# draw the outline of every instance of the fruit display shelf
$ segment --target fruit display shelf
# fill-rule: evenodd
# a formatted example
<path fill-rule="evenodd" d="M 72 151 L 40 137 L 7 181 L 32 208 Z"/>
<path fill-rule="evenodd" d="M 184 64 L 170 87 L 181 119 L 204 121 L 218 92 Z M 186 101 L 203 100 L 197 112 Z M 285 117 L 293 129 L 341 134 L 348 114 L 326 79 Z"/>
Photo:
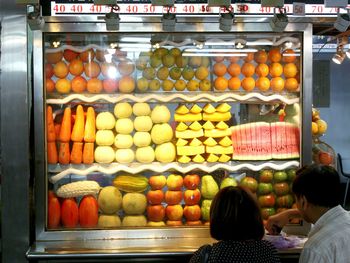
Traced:
<path fill-rule="evenodd" d="M 211 173 L 217 170 L 226 170 L 232 172 L 247 169 L 254 171 L 259 171 L 263 169 L 283 170 L 285 169 L 299 167 L 299 161 L 293 160 L 288 160 L 284 161 L 280 161 L 258 162 L 254 161 L 245 163 L 232 161 L 225 163 L 195 163 L 183 164 L 175 162 L 171 163 L 165 163 L 155 162 L 147 164 L 136 163 L 126 164 L 115 163 L 107 164 L 102 164 L 82 165 L 84 164 L 76 165 L 72 164 L 66 165 L 62 165 L 58 164 L 54 165 L 48 165 L 48 172 L 56 174 L 52 176 L 48 179 L 51 183 L 55 183 L 61 179 L 71 174 L 85 176 L 93 172 L 100 172 L 106 174 L 114 174 L 118 172 L 125 172 L 135 174 L 147 171 L 151 171 L 161 173 L 174 170 L 184 174 L 194 170 L 200 170 L 207 173 Z"/>
<path fill-rule="evenodd" d="M 50 94 L 50 98 L 46 100 L 46 104 L 66 104 L 76 100 L 88 103 L 100 102 L 111 103 L 115 103 L 123 101 L 138 102 L 216 102 L 224 101 L 229 102 L 262 103 L 271 103 L 282 102 L 288 105 L 291 105 L 295 103 L 299 103 L 299 99 L 298 94 L 291 93 L 277 94 L 270 92 L 263 93 L 253 92 L 235 92 L 231 91 L 229 92 L 213 92 L 209 93 L 201 92 L 186 92 L 182 93 L 168 92 L 159 93 L 155 92 L 151 93 L 117 94 L 100 94 L 96 95 L 90 94 L 72 94 L 68 95 L 56 94 Z"/>

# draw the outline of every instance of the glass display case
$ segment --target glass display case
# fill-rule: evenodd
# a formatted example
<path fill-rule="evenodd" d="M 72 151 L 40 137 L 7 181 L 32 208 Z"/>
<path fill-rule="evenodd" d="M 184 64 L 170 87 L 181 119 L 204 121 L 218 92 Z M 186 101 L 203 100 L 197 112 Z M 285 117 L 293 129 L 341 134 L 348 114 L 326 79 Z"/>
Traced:
<path fill-rule="evenodd" d="M 194 25 L 177 32 L 160 32 L 156 29 L 140 30 L 140 23 L 132 31 L 130 27 L 120 32 L 107 32 L 98 27 L 95 32 L 74 26 L 56 29 L 51 25 L 45 32 L 34 34 L 34 65 L 38 67 L 38 72 L 34 72 L 35 98 L 35 137 L 37 166 L 36 203 L 36 241 L 59 241 L 152 239 L 162 243 L 165 238 L 189 238 L 195 247 L 209 239 L 209 210 L 211 201 L 219 189 L 229 185 L 244 185 L 257 194 L 264 219 L 280 210 L 292 207 L 294 201 L 290 191 L 295 169 L 311 160 L 311 122 L 303 117 L 310 108 L 311 90 L 308 71 L 311 67 L 307 61 L 311 55 L 307 48 L 307 38 L 311 36 L 309 24 L 292 24 L 282 33 L 272 32 L 265 23 L 251 25 L 247 23 L 234 26 L 231 33 L 223 33 L 211 29 L 210 24 L 204 24 L 207 31 L 195 29 Z"/>

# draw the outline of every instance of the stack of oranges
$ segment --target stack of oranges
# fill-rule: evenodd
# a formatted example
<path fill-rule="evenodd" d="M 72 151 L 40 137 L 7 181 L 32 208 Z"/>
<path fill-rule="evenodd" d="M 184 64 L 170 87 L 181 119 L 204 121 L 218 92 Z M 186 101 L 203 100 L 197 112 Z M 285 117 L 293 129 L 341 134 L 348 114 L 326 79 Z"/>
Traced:
<path fill-rule="evenodd" d="M 214 81 L 214 86 L 216 90 L 223 91 L 227 89 L 232 90 L 239 90 L 242 86 L 242 89 L 249 92 L 256 88 L 261 91 L 264 92 L 271 90 L 274 92 L 281 92 L 285 90 L 292 92 L 297 91 L 299 87 L 299 80 L 298 67 L 296 63 L 296 57 L 295 53 L 292 49 L 288 49 L 282 52 L 279 48 L 273 48 L 268 51 L 260 50 L 254 53 L 247 53 L 244 57 L 240 56 L 227 57 L 228 63 L 225 63 L 223 57 L 217 58 L 214 59 L 213 72 L 216 77 Z M 239 63 L 241 58 L 243 58 L 243 62 Z"/>

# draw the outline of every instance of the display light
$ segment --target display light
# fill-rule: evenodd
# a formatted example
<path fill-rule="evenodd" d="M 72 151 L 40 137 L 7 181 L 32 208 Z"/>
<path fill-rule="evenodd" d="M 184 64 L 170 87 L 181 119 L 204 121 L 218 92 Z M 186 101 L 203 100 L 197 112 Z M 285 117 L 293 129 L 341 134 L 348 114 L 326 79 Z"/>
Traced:
<path fill-rule="evenodd" d="M 41 9 L 40 5 L 33 5 L 34 9 L 33 11 L 28 13 L 27 18 L 28 23 L 31 30 L 39 30 L 43 29 L 45 22 L 41 14 Z"/>
<path fill-rule="evenodd" d="M 344 54 L 343 50 L 342 46 L 338 46 L 337 49 L 336 55 L 335 53 L 332 59 L 333 62 L 337 64 L 342 64 L 342 61 L 343 63 L 345 56 L 345 52 Z"/>
<path fill-rule="evenodd" d="M 345 32 L 348 28 L 350 25 L 350 17 L 348 13 L 346 13 L 342 14 L 338 13 L 337 18 L 334 24 L 334 28 L 341 32 Z"/>
<path fill-rule="evenodd" d="M 106 14 L 104 19 L 106 23 L 106 29 L 109 31 L 114 31 L 119 30 L 119 20 L 120 22 L 119 14 L 117 13 L 120 9 L 118 5 L 113 5 L 112 7 L 111 5 L 111 10 L 110 12 Z"/>
<path fill-rule="evenodd" d="M 270 21 L 270 26 L 273 31 L 278 32 L 283 32 L 287 26 L 288 24 L 288 18 L 286 14 L 286 10 L 283 8 L 277 8 L 279 9 L 279 13 L 275 13 L 275 11 L 274 10 L 274 15 L 272 19 Z"/>

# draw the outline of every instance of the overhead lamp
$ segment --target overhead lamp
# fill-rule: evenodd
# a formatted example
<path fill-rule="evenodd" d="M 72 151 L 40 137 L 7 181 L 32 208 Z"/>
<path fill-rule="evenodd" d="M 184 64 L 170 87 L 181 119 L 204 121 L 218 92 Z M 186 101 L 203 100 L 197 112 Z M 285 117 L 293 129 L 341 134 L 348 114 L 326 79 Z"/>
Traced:
<path fill-rule="evenodd" d="M 336 21 L 334 23 L 334 28 L 341 32 L 345 32 L 348 28 L 350 25 L 350 17 L 348 13 L 346 13 L 342 14 L 338 13 Z"/>
<path fill-rule="evenodd" d="M 337 49 L 337 51 L 335 55 L 333 56 L 332 61 L 337 64 L 342 64 L 342 61 L 343 63 L 345 56 L 345 52 L 344 54 L 342 46 L 338 46 Z"/>
<path fill-rule="evenodd" d="M 27 18 L 28 23 L 31 30 L 39 30 L 43 29 L 45 22 L 41 14 L 41 6 L 39 5 L 33 5 L 34 9 L 33 11 L 28 13 Z"/>
<path fill-rule="evenodd" d="M 283 8 L 277 8 L 279 9 L 279 13 L 275 13 L 275 11 L 274 10 L 274 15 L 272 19 L 270 21 L 270 26 L 273 31 L 278 32 L 283 32 L 287 26 L 288 24 L 288 18 L 286 14 L 286 10 Z"/>
<path fill-rule="evenodd" d="M 219 25 L 220 30 L 224 31 L 225 32 L 231 31 L 232 26 L 234 19 L 234 14 L 231 12 L 227 13 L 222 13 L 219 20 L 220 26 Z"/>
<path fill-rule="evenodd" d="M 162 21 L 162 25 L 163 31 L 173 31 L 175 30 L 176 20 L 176 15 L 172 13 L 168 12 L 166 13 L 164 13 L 161 20 Z"/>
<path fill-rule="evenodd" d="M 119 14 L 116 12 L 119 12 L 120 8 L 118 5 L 114 5 L 112 6 L 111 7 L 111 11 L 105 15 L 104 19 L 106 23 L 106 29 L 109 31 L 115 31 L 119 30 L 119 20 L 120 22 Z"/>

